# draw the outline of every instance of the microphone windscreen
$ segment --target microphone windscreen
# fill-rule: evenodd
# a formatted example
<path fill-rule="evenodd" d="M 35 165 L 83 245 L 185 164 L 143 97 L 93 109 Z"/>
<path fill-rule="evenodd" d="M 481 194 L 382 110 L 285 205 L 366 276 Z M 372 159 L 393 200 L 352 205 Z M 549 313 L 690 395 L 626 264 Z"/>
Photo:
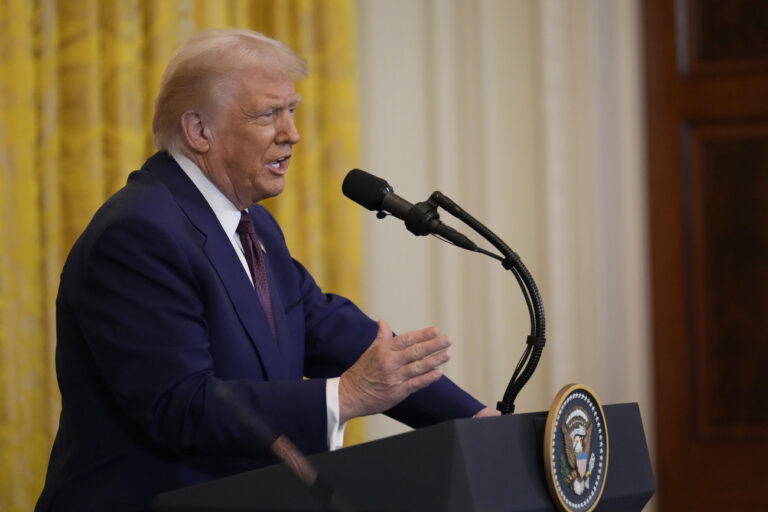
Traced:
<path fill-rule="evenodd" d="M 359 169 L 354 169 L 349 171 L 342 184 L 342 191 L 345 196 L 366 208 L 375 211 L 380 209 L 383 198 L 393 190 L 385 180 L 373 175 Z"/>

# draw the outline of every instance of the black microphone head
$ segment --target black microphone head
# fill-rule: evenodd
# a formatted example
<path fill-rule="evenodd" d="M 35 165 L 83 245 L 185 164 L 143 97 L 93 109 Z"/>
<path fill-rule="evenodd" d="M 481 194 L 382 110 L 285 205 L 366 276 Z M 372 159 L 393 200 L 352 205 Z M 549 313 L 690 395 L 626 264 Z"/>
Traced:
<path fill-rule="evenodd" d="M 385 196 L 393 191 L 389 185 L 385 180 L 359 169 L 354 169 L 349 171 L 342 184 L 342 191 L 345 196 L 370 210 L 376 211 L 380 210 L 382 202 Z"/>

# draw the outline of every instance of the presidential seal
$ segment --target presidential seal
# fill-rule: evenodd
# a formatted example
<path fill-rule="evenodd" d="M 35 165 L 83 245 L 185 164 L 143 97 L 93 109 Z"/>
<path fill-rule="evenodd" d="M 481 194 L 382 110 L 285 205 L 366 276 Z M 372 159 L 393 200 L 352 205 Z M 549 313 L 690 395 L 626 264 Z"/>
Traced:
<path fill-rule="evenodd" d="M 544 439 L 544 459 L 547 482 L 553 499 L 563 512 L 589 512 L 595 508 L 601 497 L 606 478 L 608 459 L 608 437 L 603 410 L 593 391 L 584 385 L 571 384 L 562 388 L 555 398 L 547 416 Z"/>

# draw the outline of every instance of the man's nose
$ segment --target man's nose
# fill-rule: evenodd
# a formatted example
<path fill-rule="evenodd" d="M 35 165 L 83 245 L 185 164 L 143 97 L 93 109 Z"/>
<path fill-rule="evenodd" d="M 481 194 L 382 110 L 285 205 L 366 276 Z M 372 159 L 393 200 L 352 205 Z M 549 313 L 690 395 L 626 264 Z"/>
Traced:
<path fill-rule="evenodd" d="M 294 118 L 292 113 L 286 111 L 282 113 L 277 132 L 277 143 L 286 143 L 295 144 L 299 142 L 300 136 L 295 124 Z"/>

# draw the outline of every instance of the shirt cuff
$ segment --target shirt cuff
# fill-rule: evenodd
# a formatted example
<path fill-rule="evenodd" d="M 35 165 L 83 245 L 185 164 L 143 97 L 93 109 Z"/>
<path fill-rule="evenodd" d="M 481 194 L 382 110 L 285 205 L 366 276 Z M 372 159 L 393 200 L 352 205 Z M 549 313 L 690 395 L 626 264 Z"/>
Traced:
<path fill-rule="evenodd" d="M 344 433 L 346 422 L 340 425 L 339 418 L 340 414 L 339 395 L 339 386 L 340 378 L 333 378 L 327 379 L 326 384 L 327 429 L 328 448 L 332 451 L 343 447 Z"/>

